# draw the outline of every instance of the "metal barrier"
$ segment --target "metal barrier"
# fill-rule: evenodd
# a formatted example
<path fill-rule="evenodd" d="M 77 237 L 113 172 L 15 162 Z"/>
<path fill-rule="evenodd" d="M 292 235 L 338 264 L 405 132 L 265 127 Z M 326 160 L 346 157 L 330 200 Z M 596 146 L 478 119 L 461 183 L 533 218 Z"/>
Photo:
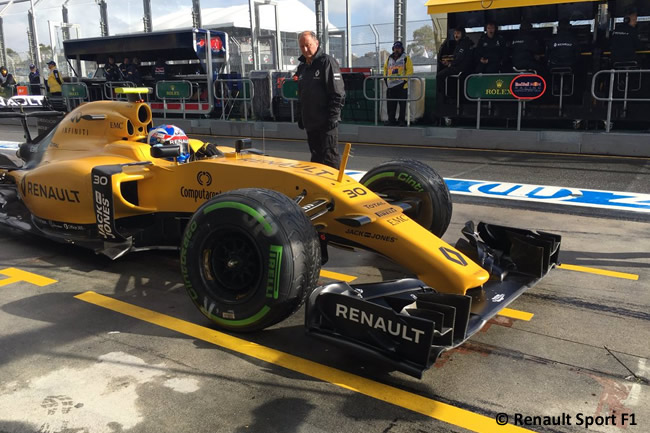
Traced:
<path fill-rule="evenodd" d="M 367 100 L 375 102 L 375 125 L 378 125 L 378 103 L 385 101 L 406 101 L 406 112 L 407 126 L 410 126 L 410 102 L 418 101 L 424 98 L 424 78 L 419 76 L 411 75 L 406 76 L 402 75 L 393 75 L 389 76 L 379 75 L 371 75 L 366 77 L 365 78 L 363 84 L 363 95 Z M 392 98 L 382 98 L 381 96 L 373 98 L 369 97 L 366 91 L 367 87 L 366 84 L 368 80 L 374 79 L 375 95 L 379 95 L 378 84 L 378 79 L 389 79 L 387 78 L 407 80 L 409 85 L 406 99 Z M 412 98 L 410 94 L 412 86 L 410 85 L 413 80 L 418 80 L 420 83 L 420 95 L 416 98 Z"/>
<path fill-rule="evenodd" d="M 620 70 L 612 69 L 599 71 L 593 76 L 591 90 L 592 96 L 596 101 L 608 101 L 606 125 L 606 132 L 610 132 L 611 128 L 611 122 L 612 106 L 613 102 L 624 102 L 624 112 L 626 112 L 628 102 L 650 102 L 650 98 L 628 98 L 628 81 L 629 74 L 639 74 L 639 81 L 641 81 L 641 76 L 644 74 L 650 73 L 650 69 L 622 69 Z M 608 98 L 598 97 L 595 92 L 595 88 L 598 76 L 608 74 L 610 75 Z M 626 81 L 623 98 L 616 98 L 613 96 L 614 90 L 614 79 L 617 74 L 626 74 L 625 83 Z"/>
<path fill-rule="evenodd" d="M 480 129 L 481 111 L 481 102 L 518 102 L 517 131 L 521 130 L 522 104 L 525 104 L 525 101 L 512 97 L 512 99 L 506 97 L 498 98 L 489 98 L 475 97 L 473 98 L 468 95 L 468 90 L 470 79 L 473 77 L 492 77 L 499 78 L 503 77 L 507 78 L 511 77 L 510 81 L 521 74 L 519 73 L 500 73 L 496 74 L 471 74 L 466 77 L 464 89 L 465 98 L 469 101 L 473 102 L 477 102 L 477 120 L 476 129 Z M 508 83 L 508 93 L 502 95 L 506 96 L 509 92 L 509 81 Z"/>
<path fill-rule="evenodd" d="M 240 101 L 244 103 L 244 117 L 247 122 L 248 118 L 248 102 L 251 102 L 251 112 L 252 110 L 252 100 L 254 96 L 254 89 L 252 80 L 248 78 L 232 78 L 228 79 L 216 79 L 213 84 L 214 88 L 215 99 L 221 102 L 222 109 L 221 118 L 223 120 L 230 116 L 235 103 L 236 102 Z M 233 97 L 231 90 L 227 84 L 230 82 L 238 82 L 242 83 L 243 96 L 240 97 L 240 90 L 237 90 Z M 227 104 L 231 102 L 230 109 L 227 117 L 226 115 Z M 247 96 L 247 86 L 250 91 L 250 96 Z M 218 83 L 220 92 L 217 92 L 217 85 Z M 226 89 L 228 95 L 226 98 Z"/>
<path fill-rule="evenodd" d="M 109 100 L 127 100 L 127 96 L 123 94 L 117 94 L 113 91 L 117 88 L 126 87 L 135 87 L 134 83 L 127 81 L 111 81 L 104 83 L 104 99 Z"/>

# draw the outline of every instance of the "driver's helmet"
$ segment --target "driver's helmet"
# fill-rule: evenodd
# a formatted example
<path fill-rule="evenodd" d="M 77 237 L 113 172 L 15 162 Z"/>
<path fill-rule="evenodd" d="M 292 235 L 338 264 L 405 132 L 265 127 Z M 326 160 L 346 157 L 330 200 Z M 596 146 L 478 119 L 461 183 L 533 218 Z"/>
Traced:
<path fill-rule="evenodd" d="M 190 156 L 189 143 L 189 139 L 183 130 L 174 125 L 161 125 L 151 129 L 148 135 L 147 142 L 152 146 L 175 145 L 179 145 L 182 153 L 175 159 L 179 163 L 183 163 L 188 162 Z"/>

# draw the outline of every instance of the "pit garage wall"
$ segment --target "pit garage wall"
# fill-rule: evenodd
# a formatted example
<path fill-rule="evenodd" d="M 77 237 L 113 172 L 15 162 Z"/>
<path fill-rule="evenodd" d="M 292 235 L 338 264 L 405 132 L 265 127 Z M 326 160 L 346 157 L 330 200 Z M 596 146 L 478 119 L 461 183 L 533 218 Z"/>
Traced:
<path fill-rule="evenodd" d="M 483 130 L 451 128 L 417 127 L 406 128 L 344 124 L 339 127 L 339 141 L 346 142 L 416 145 L 457 148 L 492 149 L 515 151 L 537 151 L 563 153 L 650 157 L 650 133 L 594 132 L 568 131 L 525 131 L 503 130 Z M 306 133 L 294 124 L 287 123 L 228 121 L 205 119 L 162 119 L 154 119 L 154 124 L 165 123 L 174 123 L 188 133 L 235 137 L 291 139 L 306 140 Z"/>

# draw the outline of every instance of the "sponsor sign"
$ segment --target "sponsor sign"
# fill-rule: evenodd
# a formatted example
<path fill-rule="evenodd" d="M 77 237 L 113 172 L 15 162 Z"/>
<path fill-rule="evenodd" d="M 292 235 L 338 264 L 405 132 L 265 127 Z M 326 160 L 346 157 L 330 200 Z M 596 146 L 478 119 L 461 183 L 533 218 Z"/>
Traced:
<path fill-rule="evenodd" d="M 555 186 L 472 180 L 446 178 L 445 181 L 451 193 L 454 194 L 523 201 L 527 201 L 574 206 L 599 208 L 646 213 L 650 213 L 650 194 L 596 190 Z M 360 180 L 366 172 L 355 170 L 346 170 L 346 175 L 350 176 L 356 180 Z"/>
<path fill-rule="evenodd" d="M 515 98 L 525 100 L 533 100 L 539 98 L 545 93 L 546 87 L 546 83 L 542 76 L 531 74 L 522 74 L 513 79 L 510 85 L 510 92 Z"/>
<path fill-rule="evenodd" d="M 156 85 L 156 94 L 158 98 L 163 99 L 189 99 L 191 95 L 191 84 L 186 81 L 166 81 L 162 82 L 158 82 Z"/>
<path fill-rule="evenodd" d="M 63 97 L 71 99 L 86 99 L 88 95 L 87 94 L 87 90 L 86 86 L 82 84 L 72 83 L 64 83 L 62 86 L 62 93 Z"/>
<path fill-rule="evenodd" d="M 603 208 L 639 212 L 650 213 L 650 194 L 630 193 L 622 192 L 591 190 L 587 189 L 514 183 L 456 179 L 445 179 L 450 191 L 456 194 L 524 201 L 529 201 L 585 207 Z"/>
<path fill-rule="evenodd" d="M 0 110 L 5 109 L 10 109 L 19 107 L 28 108 L 39 108 L 39 109 L 43 107 L 43 102 L 45 97 L 41 95 L 17 95 L 10 98 L 6 98 L 0 97 Z"/>
<path fill-rule="evenodd" d="M 108 241 L 119 242 L 124 240 L 117 230 L 115 224 L 114 199 L 112 185 L 112 175 L 123 171 L 120 165 L 110 165 L 94 167 L 91 172 L 94 208 L 96 219 L 96 225 L 98 233 L 104 240 Z"/>
<path fill-rule="evenodd" d="M 393 348 L 397 359 L 405 358 L 423 365 L 427 364 L 434 333 L 434 322 L 411 316 L 397 314 L 391 309 L 353 297 L 330 293 L 321 293 L 318 297 L 318 309 L 327 319 L 327 323 L 333 327 L 338 334 L 367 344 L 373 347 L 377 347 L 379 341 L 381 346 Z"/>
<path fill-rule="evenodd" d="M 514 96 L 511 94 L 510 85 L 513 75 L 475 75 L 469 76 L 466 82 L 466 91 L 469 98 L 474 99 L 514 99 Z"/>

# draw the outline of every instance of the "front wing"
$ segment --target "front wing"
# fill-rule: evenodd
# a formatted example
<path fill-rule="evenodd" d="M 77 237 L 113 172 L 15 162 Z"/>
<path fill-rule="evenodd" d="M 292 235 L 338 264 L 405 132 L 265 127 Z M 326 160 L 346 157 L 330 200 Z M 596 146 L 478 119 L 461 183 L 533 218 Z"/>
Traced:
<path fill-rule="evenodd" d="M 486 284 L 468 291 L 466 295 L 440 293 L 416 279 L 405 279 L 394 281 L 355 285 L 339 282 L 319 287 L 310 295 L 306 310 L 306 327 L 309 334 L 365 355 L 378 362 L 417 378 L 432 365 L 443 351 L 456 347 L 480 330 L 486 322 L 525 291 L 533 286 L 557 264 L 561 239 L 559 235 L 481 223 L 476 227 L 470 221 L 462 231 L 467 239 L 460 239 L 456 247 L 490 272 L 491 278 Z"/>

